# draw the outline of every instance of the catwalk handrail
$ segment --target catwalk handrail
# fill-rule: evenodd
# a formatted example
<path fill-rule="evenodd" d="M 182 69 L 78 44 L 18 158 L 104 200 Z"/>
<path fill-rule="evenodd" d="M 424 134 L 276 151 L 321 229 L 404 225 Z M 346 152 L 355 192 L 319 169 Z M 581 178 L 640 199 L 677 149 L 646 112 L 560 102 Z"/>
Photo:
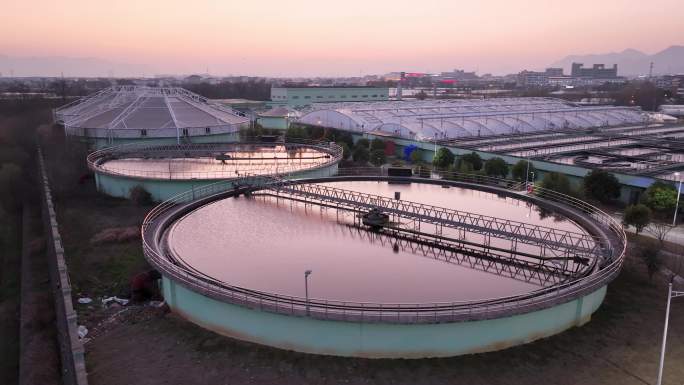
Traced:
<path fill-rule="evenodd" d="M 471 301 L 420 303 L 375 303 L 318 299 L 272 294 L 230 285 L 200 274 L 174 262 L 166 255 L 161 255 L 151 242 L 156 244 L 159 240 L 153 232 L 157 220 L 162 219 L 173 209 L 200 197 L 207 198 L 233 190 L 233 184 L 223 181 L 195 189 L 191 192 L 182 193 L 162 203 L 151 210 L 146 217 L 141 228 L 143 248 L 146 258 L 165 275 L 176 281 L 213 298 L 249 307 L 273 312 L 324 319 L 406 323 L 427 322 L 444 322 L 491 318 L 528 312 L 567 302 L 591 293 L 605 286 L 617 276 L 623 264 L 626 247 L 626 237 L 623 227 L 613 217 L 587 202 L 545 188 L 535 188 L 533 195 L 565 205 L 568 209 L 577 211 L 590 216 L 610 232 L 616 247 L 612 248 L 612 253 L 597 269 L 594 273 L 574 280 L 543 288 L 525 294 Z"/>
<path fill-rule="evenodd" d="M 330 202 L 348 207 L 363 209 L 380 208 L 383 212 L 405 218 L 414 218 L 427 223 L 438 224 L 446 227 L 463 228 L 469 231 L 482 234 L 496 234 L 507 239 L 514 238 L 518 239 L 525 243 L 570 249 L 586 253 L 596 253 L 598 240 L 589 234 L 558 229 L 458 210 L 410 201 L 393 199 L 377 195 L 359 192 L 317 184 L 300 184 L 287 181 L 278 181 L 273 183 L 266 183 L 265 188 L 276 192 L 276 194 L 285 193 Z"/>
<path fill-rule="evenodd" d="M 343 149 L 334 142 L 326 142 L 301 139 L 291 139 L 284 142 L 267 142 L 252 140 L 239 142 L 221 143 L 160 144 L 156 143 L 133 143 L 100 149 L 89 154 L 86 159 L 88 167 L 91 171 L 111 175 L 129 177 L 141 177 L 163 179 L 232 179 L 243 177 L 245 172 L 236 174 L 235 170 L 225 171 L 185 171 L 181 170 L 167 171 L 157 171 L 135 170 L 118 168 L 115 170 L 106 168 L 102 165 L 104 161 L 127 155 L 139 156 L 141 154 L 184 154 L 215 152 L 219 153 L 241 150 L 240 146 L 259 146 L 278 145 L 285 146 L 289 150 L 304 148 L 314 148 L 330 156 L 319 163 L 313 163 L 304 168 L 298 167 L 297 158 L 278 158 L 283 161 L 288 161 L 284 165 L 267 167 L 258 167 L 247 170 L 248 174 L 275 174 L 280 175 L 321 168 L 337 163 L 342 159 Z"/>

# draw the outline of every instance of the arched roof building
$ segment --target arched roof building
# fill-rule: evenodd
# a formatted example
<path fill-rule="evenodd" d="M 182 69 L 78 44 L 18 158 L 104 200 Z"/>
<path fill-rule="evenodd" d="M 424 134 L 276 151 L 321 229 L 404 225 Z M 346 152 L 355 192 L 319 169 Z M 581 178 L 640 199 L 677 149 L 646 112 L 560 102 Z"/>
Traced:
<path fill-rule="evenodd" d="M 237 133 L 241 127 L 249 123 L 249 119 L 229 108 L 212 103 L 208 99 L 181 88 L 172 87 L 112 86 L 54 110 L 56 122 L 64 125 L 66 134 L 111 141 L 123 139 L 175 138 L 178 143 L 184 137 L 211 136 Z"/>
<path fill-rule="evenodd" d="M 337 128 L 354 132 L 374 132 L 416 140 L 444 140 L 464 137 L 512 134 L 564 129 L 600 127 L 639 123 L 644 122 L 644 117 L 640 110 L 628 107 L 597 106 L 581 107 L 561 99 L 534 97 L 523 98 L 467 99 L 419 101 L 407 101 L 317 104 L 303 114 L 298 122 L 311 125 Z"/>

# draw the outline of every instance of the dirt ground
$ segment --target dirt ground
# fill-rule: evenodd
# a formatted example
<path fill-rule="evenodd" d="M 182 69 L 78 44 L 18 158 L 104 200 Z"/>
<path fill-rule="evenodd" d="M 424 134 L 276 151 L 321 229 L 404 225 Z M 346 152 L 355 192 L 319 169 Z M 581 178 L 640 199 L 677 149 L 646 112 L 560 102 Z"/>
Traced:
<path fill-rule="evenodd" d="M 50 279 L 41 219 L 37 208 L 25 205 L 23 219 L 22 240 L 21 313 L 20 337 L 21 341 L 20 376 L 22 384 L 61 384 L 59 349 L 55 324 L 54 299 L 51 293 Z"/>
<path fill-rule="evenodd" d="M 134 227 L 139 229 L 146 214 L 152 207 L 140 207 L 126 200 L 113 198 L 97 194 L 91 180 L 68 196 L 59 198 L 56 203 L 59 224 L 66 251 L 66 257 L 74 295 L 80 297 L 125 296 L 128 290 L 130 278 L 136 273 L 149 268 L 144 260 L 138 231 L 134 237 L 106 242 L 99 241 L 99 235 L 112 229 Z"/>
<path fill-rule="evenodd" d="M 649 283 L 642 264 L 631 260 L 621 275 L 610 287 L 604 304 L 589 324 L 540 341 L 498 352 L 443 359 L 405 360 L 375 360 L 338 358 L 295 353 L 232 340 L 202 329 L 171 314 L 165 314 L 149 307 L 124 308 L 115 321 L 108 323 L 86 344 L 89 379 L 93 385 L 138 384 L 428 384 L 451 383 L 484 384 L 650 384 L 655 382 L 666 295 L 664 282 Z M 679 384 L 684 376 L 684 366 L 680 365 L 684 355 L 684 328 L 679 327 L 684 320 L 684 303 L 673 303 L 664 384 Z"/>
<path fill-rule="evenodd" d="M 79 320 L 90 330 L 86 344 L 86 359 L 90 383 L 96 385 L 151 384 L 427 384 L 454 383 L 479 384 L 655 384 L 666 297 L 665 278 L 659 276 L 650 284 L 643 262 L 629 259 L 620 277 L 610 285 L 605 302 L 587 325 L 526 345 L 497 352 L 444 359 L 398 360 L 351 359 L 309 355 L 269 348 L 226 338 L 200 328 L 174 315 L 149 306 L 132 306 L 103 309 L 97 301 L 104 295 L 124 294 L 131 275 L 148 268 L 142 257 L 139 238 L 94 245 L 87 241 L 107 228 L 138 226 L 149 208 L 138 207 L 128 202 L 97 195 L 91 187 L 84 187 L 82 193 L 58 202 L 58 214 L 76 298 L 87 295 L 96 300 L 91 305 L 77 305 Z M 684 301 L 675 300 L 672 309 L 664 384 L 679 384 L 684 376 L 684 366 L 678 364 L 684 359 Z"/>
<path fill-rule="evenodd" d="M 13 212 L 7 213 L 3 212 L 0 221 L 0 384 L 18 384 L 19 366 L 19 314 L 20 292 L 21 246 L 21 231 L 22 221 L 21 214 Z"/>

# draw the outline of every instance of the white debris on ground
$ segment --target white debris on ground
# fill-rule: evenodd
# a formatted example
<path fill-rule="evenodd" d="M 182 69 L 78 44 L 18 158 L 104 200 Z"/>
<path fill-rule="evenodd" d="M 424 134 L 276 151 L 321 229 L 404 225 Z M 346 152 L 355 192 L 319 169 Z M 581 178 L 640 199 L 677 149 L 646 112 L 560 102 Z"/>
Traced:
<path fill-rule="evenodd" d="M 121 298 L 114 296 L 111 297 L 103 298 L 102 301 L 103 306 L 106 307 L 112 302 L 117 303 L 122 306 L 126 306 L 129 302 L 129 301 L 130 300 Z"/>

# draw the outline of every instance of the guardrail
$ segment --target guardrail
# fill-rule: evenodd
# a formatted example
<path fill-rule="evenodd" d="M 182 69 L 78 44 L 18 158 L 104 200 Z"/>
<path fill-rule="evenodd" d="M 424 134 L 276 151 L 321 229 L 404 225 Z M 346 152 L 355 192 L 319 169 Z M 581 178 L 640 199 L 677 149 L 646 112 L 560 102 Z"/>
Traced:
<path fill-rule="evenodd" d="M 339 162 L 342 158 L 342 148 L 333 142 L 324 142 L 304 140 L 289 140 L 285 142 L 268 142 L 252 141 L 224 143 L 159 144 L 132 143 L 119 146 L 105 148 L 94 152 L 87 156 L 88 168 L 95 172 L 116 176 L 176 180 L 205 179 L 232 179 L 239 178 L 245 174 L 278 175 L 286 175 L 298 172 L 323 168 Z M 315 162 L 302 164 L 299 158 L 278 158 L 273 166 L 265 167 L 247 168 L 236 174 L 236 170 L 196 171 L 170 170 L 163 171 L 120 169 L 105 168 L 102 164 L 108 160 L 129 157 L 164 157 L 162 156 L 185 158 L 202 157 L 236 151 L 260 151 L 260 147 L 265 151 L 272 151 L 272 147 L 277 145 L 284 146 L 286 151 L 315 150 L 324 154 Z M 279 161 L 285 164 L 278 165 Z"/>
<path fill-rule="evenodd" d="M 69 385 L 88 385 L 85 363 L 85 351 L 77 333 L 77 315 L 72 305 L 71 289 L 65 255 L 59 230 L 57 220 L 42 152 L 39 147 L 38 154 L 42 200 L 42 212 L 43 222 L 47 239 L 47 252 L 52 293 L 54 297 L 58 343 L 59 343 L 63 383 Z"/>
<path fill-rule="evenodd" d="M 593 292 L 606 285 L 618 275 L 623 263 L 626 245 L 626 237 L 621 224 L 605 212 L 581 200 L 549 190 L 538 188 L 530 195 L 521 194 L 502 187 L 500 191 L 521 199 L 542 201 L 548 205 L 556 204 L 578 214 L 593 218 L 595 223 L 608 233 L 612 245 L 609 249 L 610 253 L 592 274 L 575 280 L 543 288 L 526 294 L 472 301 L 429 303 L 373 303 L 312 299 L 262 292 L 226 284 L 174 262 L 172 257 L 161 252 L 157 246 L 163 230 L 158 223 L 173 218 L 176 211 L 193 201 L 193 207 L 231 194 L 234 188 L 232 183 L 223 181 L 195 189 L 191 192 L 182 193 L 162 203 L 148 213 L 141 228 L 144 254 L 150 263 L 155 266 L 166 276 L 211 298 L 256 309 L 298 316 L 307 316 L 319 319 L 359 321 L 364 322 L 421 323 L 450 322 L 494 318 L 534 311 L 570 301 Z M 367 175 L 368 169 L 341 169 L 348 175 Z M 330 181 L 354 179 L 350 176 L 326 179 Z M 502 179 L 498 185 L 508 186 L 511 181 Z M 459 186 L 459 182 L 446 181 L 442 182 Z"/>

